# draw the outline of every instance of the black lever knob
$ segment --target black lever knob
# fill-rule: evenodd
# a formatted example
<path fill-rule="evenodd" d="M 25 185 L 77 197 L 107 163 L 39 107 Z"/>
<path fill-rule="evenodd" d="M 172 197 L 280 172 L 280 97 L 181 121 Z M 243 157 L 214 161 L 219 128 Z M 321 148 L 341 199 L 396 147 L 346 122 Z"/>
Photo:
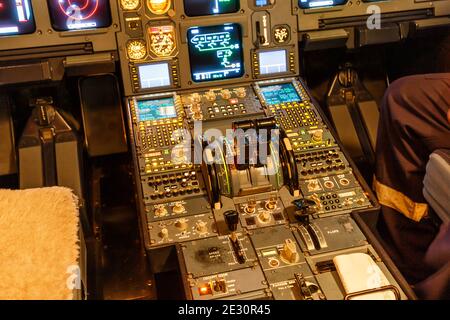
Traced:
<path fill-rule="evenodd" d="M 233 232 L 237 230 L 237 228 L 239 221 L 239 215 L 237 211 L 231 210 L 224 213 L 224 215 L 225 221 L 229 230 L 229 231 Z"/>

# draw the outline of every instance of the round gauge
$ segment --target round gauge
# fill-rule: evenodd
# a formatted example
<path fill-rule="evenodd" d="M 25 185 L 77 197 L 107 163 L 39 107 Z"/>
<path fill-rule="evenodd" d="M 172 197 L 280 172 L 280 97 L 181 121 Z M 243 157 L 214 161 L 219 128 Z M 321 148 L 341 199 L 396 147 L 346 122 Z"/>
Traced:
<path fill-rule="evenodd" d="M 146 2 L 147 6 L 151 13 L 155 14 L 156 15 L 160 15 L 164 14 L 170 9 L 171 5 L 171 0 L 146 0 Z"/>
<path fill-rule="evenodd" d="M 132 40 L 127 43 L 127 54 L 130 60 L 141 60 L 145 58 L 147 54 L 146 44 L 145 41 L 141 40 Z"/>
<path fill-rule="evenodd" d="M 121 5 L 124 10 L 135 10 L 139 7 L 140 3 L 140 0 L 121 0 Z"/>

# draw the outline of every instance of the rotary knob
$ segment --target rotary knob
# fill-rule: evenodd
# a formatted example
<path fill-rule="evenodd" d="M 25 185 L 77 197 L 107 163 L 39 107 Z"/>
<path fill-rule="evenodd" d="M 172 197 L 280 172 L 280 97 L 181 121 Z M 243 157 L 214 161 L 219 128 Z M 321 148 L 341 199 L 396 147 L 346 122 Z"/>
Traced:
<path fill-rule="evenodd" d="M 269 210 L 275 210 L 277 206 L 277 199 L 271 199 L 267 201 L 265 207 Z"/>
<path fill-rule="evenodd" d="M 268 223 L 271 219 L 271 214 L 269 212 L 265 211 L 263 212 L 261 212 L 258 216 L 259 220 L 263 223 Z"/>
<path fill-rule="evenodd" d="M 166 215 L 168 214 L 166 213 L 168 213 L 166 208 L 162 206 L 158 207 L 157 206 L 154 210 L 154 213 L 156 217 L 162 217 Z"/>
<path fill-rule="evenodd" d="M 162 239 L 167 239 L 169 235 L 169 232 L 167 228 L 165 227 L 164 227 L 160 230 L 159 235 Z"/>
<path fill-rule="evenodd" d="M 247 94 L 247 92 L 245 88 L 244 87 L 240 87 L 235 90 L 236 94 L 239 98 L 245 98 Z"/>
<path fill-rule="evenodd" d="M 198 93 L 194 93 L 190 96 L 190 100 L 193 101 L 191 102 L 195 104 L 201 102 L 201 98 L 202 98 L 200 94 Z"/>
<path fill-rule="evenodd" d="M 230 99 L 231 97 L 231 91 L 227 89 L 223 89 L 222 91 L 221 89 L 221 97 L 226 100 Z"/>
<path fill-rule="evenodd" d="M 185 211 L 185 207 L 180 203 L 178 203 L 173 206 L 172 211 L 176 214 L 180 214 L 184 212 Z"/>
<path fill-rule="evenodd" d="M 206 99 L 211 102 L 215 101 L 216 99 L 216 95 L 214 91 L 212 90 L 211 90 L 205 93 L 205 95 Z"/>
<path fill-rule="evenodd" d="M 187 230 L 188 226 L 187 220 L 185 219 L 180 219 L 175 222 L 175 227 L 181 231 L 183 231 L 183 232 Z"/>
<path fill-rule="evenodd" d="M 207 223 L 203 221 L 198 221 L 196 224 L 196 231 L 200 234 L 204 234 L 208 232 Z"/>
<path fill-rule="evenodd" d="M 319 142 L 322 141 L 323 137 L 323 131 L 321 130 L 317 130 L 313 132 L 312 137 L 313 141 Z"/>

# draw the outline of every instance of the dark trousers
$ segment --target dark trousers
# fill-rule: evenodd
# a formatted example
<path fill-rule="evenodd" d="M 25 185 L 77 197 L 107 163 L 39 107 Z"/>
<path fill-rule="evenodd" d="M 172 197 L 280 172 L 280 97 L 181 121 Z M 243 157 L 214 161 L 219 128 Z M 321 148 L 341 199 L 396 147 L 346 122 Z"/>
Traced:
<path fill-rule="evenodd" d="M 380 125 L 378 134 L 377 153 L 376 179 L 374 186 L 382 207 L 378 229 L 388 244 L 387 250 L 400 270 L 412 285 L 424 279 L 433 272 L 424 262 L 424 256 L 428 247 L 438 232 L 438 226 L 426 203 L 422 191 L 426 165 L 430 154 L 437 149 L 450 149 L 450 125 L 447 119 L 447 113 L 450 107 L 450 73 L 412 76 L 399 79 L 389 87 L 382 103 Z"/>

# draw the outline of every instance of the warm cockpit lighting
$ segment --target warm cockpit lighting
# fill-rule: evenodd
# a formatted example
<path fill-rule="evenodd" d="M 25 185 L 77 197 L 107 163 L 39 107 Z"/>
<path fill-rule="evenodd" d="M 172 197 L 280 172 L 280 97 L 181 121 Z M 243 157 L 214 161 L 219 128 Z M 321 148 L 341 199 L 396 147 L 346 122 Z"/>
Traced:
<path fill-rule="evenodd" d="M 121 0 L 121 5 L 124 10 L 136 10 L 140 5 L 140 0 Z"/>
<path fill-rule="evenodd" d="M 147 6 L 151 13 L 158 15 L 162 15 L 164 14 L 170 9 L 171 5 L 171 0 L 147 0 Z"/>

